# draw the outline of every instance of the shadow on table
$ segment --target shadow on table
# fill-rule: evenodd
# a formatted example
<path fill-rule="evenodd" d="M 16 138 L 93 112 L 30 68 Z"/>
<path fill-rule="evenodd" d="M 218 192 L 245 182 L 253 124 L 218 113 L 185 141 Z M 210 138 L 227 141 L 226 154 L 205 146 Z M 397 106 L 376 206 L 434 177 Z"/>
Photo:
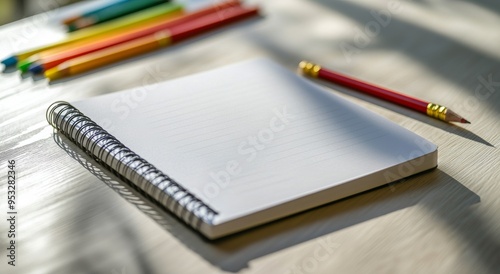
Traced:
<path fill-rule="evenodd" d="M 495 56 L 461 41 L 452 38 L 432 29 L 404 20 L 404 7 L 396 16 L 392 15 L 388 24 L 379 30 L 364 47 L 357 47 L 355 42 L 356 32 L 340 40 L 332 40 L 333 36 L 318 36 L 304 44 L 302 37 L 297 35 L 288 37 L 288 42 L 306 46 L 312 45 L 327 52 L 341 56 L 341 43 L 345 43 L 360 52 L 373 53 L 382 50 L 388 52 L 397 52 L 448 82 L 452 83 L 468 94 L 467 101 L 461 103 L 458 107 L 448 106 L 467 118 L 481 113 L 481 108 L 488 107 L 493 110 L 500 111 L 500 60 Z M 439 121 L 421 114 L 350 89 L 320 81 L 322 85 L 327 85 L 350 95 L 367 101 L 464 138 L 492 147 L 490 141 L 468 130 L 466 126 L 456 125 Z M 320 63 L 335 70 L 335 64 L 322 63 L 313 49 L 296 52 L 281 45 L 279 40 L 270 32 L 261 32 L 257 30 L 249 33 L 247 39 L 276 58 L 282 63 L 294 67 L 303 59 Z M 373 16 L 373 12 L 388 12 L 383 10 L 378 11 L 351 1 L 314 0 L 313 2 L 326 10 L 336 11 L 331 16 L 342 16 L 353 21 L 353 25 L 362 30 L 369 23 L 376 22 Z M 334 62 L 347 67 L 352 67 L 347 60 L 341 58 Z M 421 7 L 429 10 L 434 7 L 425 2 L 420 2 Z M 490 4 L 498 11 L 500 4 Z M 377 67 L 379 64 L 370 64 L 366 66 Z M 473 4 L 486 6 L 486 3 L 477 3 Z M 297 21 L 297 25 L 309 23 Z M 412 79 L 409 81 L 418 81 L 426 79 Z M 409 4 L 401 1 L 402 5 Z M 420 87 L 427 87 L 423 83 Z M 492 83 L 484 85 L 491 80 Z M 453 96 L 453 91 L 448 93 Z"/>
<path fill-rule="evenodd" d="M 96 162 L 62 135 L 54 133 L 54 141 L 85 168 L 128 201 L 152 219 L 188 247 L 214 265 L 225 271 L 236 272 L 247 267 L 250 261 L 261 257 L 369 220 L 407 207 L 418 206 L 426 208 L 430 213 L 446 221 L 450 228 L 462 236 L 465 242 L 470 243 L 474 254 L 493 267 L 496 261 L 482 254 L 500 254 L 500 246 L 490 235 L 481 218 L 468 208 L 472 205 L 480 202 L 480 198 L 453 178 L 438 169 L 382 187 L 279 220 L 274 222 L 214 241 L 210 241 L 183 223 L 177 218 L 164 210 L 162 206 L 148 198 L 146 194 L 132 185 L 123 181 L 107 170 L 100 168 Z M 485 253 L 480 242 L 476 242 L 477 235 L 481 235 L 492 244 L 493 252 Z M 321 244 L 335 253 L 341 243 L 331 242 L 326 238 Z M 474 224 L 474 231 L 469 227 Z"/>
<path fill-rule="evenodd" d="M 498 57 L 487 52 L 473 47 L 468 44 L 433 30 L 403 19 L 405 15 L 405 10 L 403 6 L 396 16 L 391 16 L 390 22 L 374 37 L 374 41 L 363 47 L 360 51 L 372 51 L 379 50 L 399 52 L 416 63 L 451 83 L 456 83 L 461 89 L 485 104 L 489 105 L 498 112 L 500 104 L 499 83 L 498 85 L 500 62 Z M 355 21 L 362 27 L 368 23 L 375 20 L 372 15 L 374 11 L 369 8 L 350 1 L 313 0 L 318 4 L 327 9 L 333 10 Z M 484 89 L 490 89 L 490 96 L 486 99 L 477 95 L 478 87 L 482 88 L 481 93 L 486 94 Z M 480 77 L 487 81 L 491 75 L 493 83 L 486 87 Z M 423 9 L 431 10 L 433 6 L 426 3 L 419 3 Z M 353 43 L 353 40 L 346 39 L 346 43 Z M 474 20 L 473 16 L 463 20 Z M 500 5 L 495 3 L 497 11 Z"/>
<path fill-rule="evenodd" d="M 326 86 L 347 95 L 369 102 L 373 104 L 390 110 L 413 119 L 450 133 L 490 147 L 494 147 L 495 146 L 480 136 L 467 129 L 460 124 L 444 122 L 428 116 L 392 103 L 355 91 L 345 87 L 319 80 L 311 79 L 322 86 Z"/>

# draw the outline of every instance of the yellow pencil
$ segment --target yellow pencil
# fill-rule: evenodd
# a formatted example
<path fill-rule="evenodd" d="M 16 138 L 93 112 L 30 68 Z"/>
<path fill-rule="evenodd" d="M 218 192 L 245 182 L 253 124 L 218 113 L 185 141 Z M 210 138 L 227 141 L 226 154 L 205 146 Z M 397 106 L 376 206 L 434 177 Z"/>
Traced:
<path fill-rule="evenodd" d="M 182 14 L 182 5 L 174 3 L 167 3 L 160 5 L 122 17 L 121 18 L 70 34 L 67 38 L 61 41 L 26 51 L 18 53 L 1 61 L 6 66 L 11 66 L 22 60 L 26 59 L 35 54 L 43 51 L 79 42 L 102 38 L 108 35 L 115 34 L 120 32 L 127 28 L 146 25 L 159 20 L 164 20 Z"/>
<path fill-rule="evenodd" d="M 54 80 L 72 75 L 78 74 L 83 72 L 109 64 L 121 60 L 165 46 L 170 44 L 170 35 L 168 31 L 161 31 L 153 35 L 138 39 L 112 47 L 66 61 L 58 66 L 48 70 L 45 73 L 45 77 L 50 80 Z"/>

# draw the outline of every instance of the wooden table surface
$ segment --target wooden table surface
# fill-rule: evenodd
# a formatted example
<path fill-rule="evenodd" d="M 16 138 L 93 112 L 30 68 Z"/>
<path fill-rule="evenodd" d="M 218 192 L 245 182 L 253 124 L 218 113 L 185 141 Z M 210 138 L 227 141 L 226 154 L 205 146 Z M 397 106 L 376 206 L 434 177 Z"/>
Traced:
<path fill-rule="evenodd" d="M 0 273 L 361 273 L 500 273 L 500 154 L 498 150 L 500 143 L 500 1 L 392 1 L 256 0 L 262 8 L 262 16 L 191 40 L 163 50 L 106 67 L 90 73 L 49 84 L 45 79 L 8 71 L 0 75 L 0 244 Z M 435 170 L 346 199 L 213 242 L 206 240 L 131 188 L 97 166 L 72 146 L 55 135 L 45 119 L 45 111 L 52 102 L 59 100 L 73 101 L 128 88 L 148 90 L 148 85 L 255 57 L 268 57 L 293 70 L 301 59 L 306 59 L 345 73 L 421 98 L 448 106 L 471 121 L 470 125 L 447 124 L 408 110 L 337 86 L 325 84 L 328 89 L 380 114 L 439 145 L 439 166 Z M 46 13 L 0 27 L 0 58 L 25 48 L 59 39 L 64 34 L 55 22 L 71 9 L 49 11 L 57 6 L 57 1 L 48 1 Z M 7 160 L 15 160 L 16 182 L 16 267 L 8 265 L 7 178 Z"/>

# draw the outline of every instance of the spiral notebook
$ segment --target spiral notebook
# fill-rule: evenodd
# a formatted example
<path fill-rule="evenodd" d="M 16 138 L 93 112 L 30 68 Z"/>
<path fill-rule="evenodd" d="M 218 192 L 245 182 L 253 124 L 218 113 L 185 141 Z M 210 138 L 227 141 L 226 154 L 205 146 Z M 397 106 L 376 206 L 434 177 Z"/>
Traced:
<path fill-rule="evenodd" d="M 437 165 L 437 147 L 423 138 L 382 117 L 344 99 L 268 60 L 256 59 L 161 83 L 147 88 L 127 90 L 72 103 L 56 102 L 47 110 L 47 118 L 50 124 L 106 167 L 138 187 L 171 212 L 211 240 L 330 202 L 433 168 Z"/>

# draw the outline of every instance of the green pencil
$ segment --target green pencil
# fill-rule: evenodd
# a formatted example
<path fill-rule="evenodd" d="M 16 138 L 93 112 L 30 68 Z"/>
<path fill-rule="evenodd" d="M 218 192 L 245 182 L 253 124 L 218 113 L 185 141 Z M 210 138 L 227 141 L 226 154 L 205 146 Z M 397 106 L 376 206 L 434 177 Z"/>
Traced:
<path fill-rule="evenodd" d="M 82 17 L 88 16 L 92 14 L 93 13 L 106 8 L 111 5 L 113 5 L 119 2 L 130 1 L 128 0 L 107 0 L 105 4 L 104 2 L 104 5 L 94 8 L 94 9 L 81 14 L 77 14 L 73 16 L 65 18 L 62 22 L 64 25 L 68 25 L 78 19 Z"/>
<path fill-rule="evenodd" d="M 167 0 L 130 0 L 126 1 L 120 1 L 111 4 L 105 7 L 94 10 L 83 14 L 78 18 L 72 19 L 72 22 L 67 25 L 70 32 L 74 31 L 98 24 L 132 13 L 157 5 L 165 3 L 171 1 Z"/>

